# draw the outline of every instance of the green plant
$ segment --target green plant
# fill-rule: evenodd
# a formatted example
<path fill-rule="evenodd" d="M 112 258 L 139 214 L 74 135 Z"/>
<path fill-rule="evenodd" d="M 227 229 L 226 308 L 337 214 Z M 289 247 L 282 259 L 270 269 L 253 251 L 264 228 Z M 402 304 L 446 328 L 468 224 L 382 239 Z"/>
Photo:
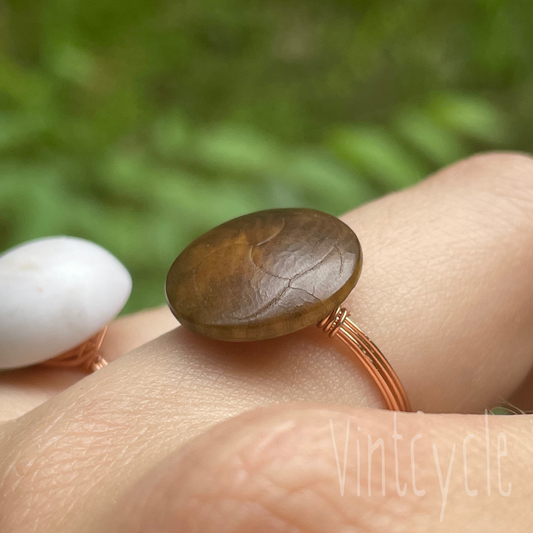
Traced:
<path fill-rule="evenodd" d="M 163 302 L 163 278 L 173 258 L 192 238 L 214 225 L 245 212 L 279 206 L 310 206 L 338 215 L 379 195 L 411 184 L 437 168 L 479 150 L 511 148 L 531 150 L 533 101 L 529 96 L 533 85 L 530 53 L 533 37 L 528 15 L 533 15 L 533 5 L 518 8 L 497 0 L 473 3 L 383 2 L 246 2 L 238 0 L 186 2 L 44 0 L 37 4 L 10 0 L 3 7 L 0 47 L 0 251 L 31 238 L 54 234 L 71 234 L 94 240 L 114 252 L 133 273 L 135 288 L 127 312 Z"/>

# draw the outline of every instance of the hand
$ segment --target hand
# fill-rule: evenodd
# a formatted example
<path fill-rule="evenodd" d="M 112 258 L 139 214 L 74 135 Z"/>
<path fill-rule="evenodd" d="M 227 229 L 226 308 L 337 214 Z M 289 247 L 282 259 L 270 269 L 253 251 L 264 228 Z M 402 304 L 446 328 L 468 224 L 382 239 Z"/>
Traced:
<path fill-rule="evenodd" d="M 36 368 L 0 373 L 0 417 L 7 421 L 0 426 L 0 530 L 4 533 L 113 533 L 362 532 L 378 531 L 441 532 L 527 532 L 533 520 L 533 424 L 531 416 L 483 416 L 483 411 L 506 399 L 527 410 L 533 403 L 530 371 L 533 360 L 533 159 L 518 154 L 487 154 L 455 164 L 409 189 L 386 196 L 342 216 L 360 238 L 364 255 L 363 276 L 347 302 L 355 322 L 376 342 L 401 378 L 416 411 L 453 414 L 394 413 L 369 408 L 384 407 L 379 392 L 358 363 L 348 357 L 342 345 L 313 327 L 289 336 L 255 343 L 223 343 L 200 337 L 177 325 L 165 308 L 118 319 L 112 326 L 104 347 L 105 358 L 118 360 L 82 380 L 79 373 Z M 385 496 L 382 492 L 380 437 L 383 441 Z M 369 438 L 377 447 L 368 464 Z M 358 492 L 357 446 L 360 450 Z M 345 461 L 344 494 L 341 489 Z"/>

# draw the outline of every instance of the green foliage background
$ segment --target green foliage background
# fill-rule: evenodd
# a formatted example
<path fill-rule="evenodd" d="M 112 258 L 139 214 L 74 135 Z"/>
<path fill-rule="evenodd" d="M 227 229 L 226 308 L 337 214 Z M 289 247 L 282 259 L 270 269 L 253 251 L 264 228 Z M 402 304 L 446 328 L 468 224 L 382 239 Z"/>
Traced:
<path fill-rule="evenodd" d="M 116 254 L 133 273 L 135 287 L 127 312 L 164 302 L 163 279 L 174 257 L 192 238 L 224 220 L 253 210 L 285 206 L 311 206 L 337 215 L 382 193 L 408 186 L 443 165 L 480 150 L 509 148 L 533 152 L 533 3 L 498 0 L 459 1 L 337 0 L 264 1 L 246 0 L 8 0 L 0 3 L 0 251 L 26 240 L 46 235 L 69 234 L 94 240 Z"/>

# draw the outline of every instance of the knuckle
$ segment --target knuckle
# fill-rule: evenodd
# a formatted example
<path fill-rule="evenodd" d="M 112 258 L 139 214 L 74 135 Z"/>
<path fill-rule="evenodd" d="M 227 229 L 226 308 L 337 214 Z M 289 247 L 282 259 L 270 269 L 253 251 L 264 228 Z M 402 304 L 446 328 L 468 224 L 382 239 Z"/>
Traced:
<path fill-rule="evenodd" d="M 490 152 L 473 156 L 461 163 L 467 166 L 465 173 L 474 177 L 481 190 L 488 190 L 493 196 L 506 203 L 508 211 L 512 211 L 513 206 L 530 217 L 533 216 L 533 157 L 525 153 L 513 152 Z"/>

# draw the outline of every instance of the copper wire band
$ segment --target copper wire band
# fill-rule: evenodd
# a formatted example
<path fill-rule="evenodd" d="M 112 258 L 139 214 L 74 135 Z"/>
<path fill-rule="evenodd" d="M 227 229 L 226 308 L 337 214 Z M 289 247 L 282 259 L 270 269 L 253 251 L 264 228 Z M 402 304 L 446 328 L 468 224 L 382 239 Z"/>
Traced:
<path fill-rule="evenodd" d="M 398 377 L 385 357 L 377 347 L 356 325 L 349 317 L 349 313 L 346 309 L 339 306 L 326 317 L 318 322 L 317 326 L 332 337 L 337 336 L 357 356 L 377 384 L 385 400 L 389 410 L 400 411 L 412 411 L 405 391 Z"/>
<path fill-rule="evenodd" d="M 107 324 L 105 327 L 92 337 L 78 346 L 51 359 L 40 364 L 45 366 L 56 367 L 63 367 L 80 368 L 88 372 L 93 372 L 107 365 L 107 361 L 100 355 L 99 351 L 108 328 Z"/>

